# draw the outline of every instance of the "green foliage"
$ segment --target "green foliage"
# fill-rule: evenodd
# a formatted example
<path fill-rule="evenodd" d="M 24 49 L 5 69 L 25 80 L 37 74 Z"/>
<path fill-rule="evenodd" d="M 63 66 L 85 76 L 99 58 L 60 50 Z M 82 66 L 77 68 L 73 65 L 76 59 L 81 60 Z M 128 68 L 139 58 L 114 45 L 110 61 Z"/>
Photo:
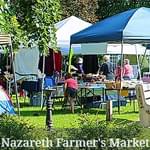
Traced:
<path fill-rule="evenodd" d="M 149 68 L 147 67 L 143 68 L 141 70 L 141 74 L 143 77 L 144 72 L 149 72 Z"/>
<path fill-rule="evenodd" d="M 13 140 L 19 140 L 17 139 L 26 140 L 40 140 L 49 138 L 47 139 L 53 142 L 53 147 L 50 147 L 49 149 L 54 150 L 67 150 L 72 149 L 76 150 L 81 149 L 77 147 L 71 148 L 66 148 L 62 146 L 60 147 L 56 147 L 57 142 L 57 138 L 63 138 L 63 139 L 68 141 L 73 140 L 85 140 L 83 141 L 98 139 L 102 140 L 106 140 L 106 142 L 111 138 L 125 140 L 135 138 L 141 139 L 146 134 L 141 134 L 142 129 L 137 123 L 124 120 L 120 120 L 118 119 L 111 122 L 101 121 L 97 118 L 91 118 L 91 116 L 86 114 L 84 114 L 80 116 L 79 123 L 79 127 L 77 128 L 66 128 L 54 129 L 50 131 L 52 132 L 48 132 L 44 129 L 41 129 L 29 123 L 29 122 L 13 116 L 1 116 L 0 119 L 0 139 L 3 138 L 9 138 Z M 32 148 L 35 149 L 48 149 L 48 148 L 40 147 L 41 148 Z M 96 145 L 97 147 L 92 149 L 95 150 L 97 149 L 101 149 L 101 148 Z M 23 147 L 19 149 L 23 149 L 28 150 L 28 148 L 23 148 Z M 82 148 L 86 150 L 86 147 Z M 107 149 L 107 147 L 103 148 L 103 149 Z M 91 149 L 93 148 L 89 148 L 89 150 Z M 15 148 L 18 149 L 20 148 Z"/>
<path fill-rule="evenodd" d="M 141 132 L 141 128 L 142 129 L 138 124 L 134 122 L 132 123 L 125 120 L 117 121 L 119 120 L 114 120 L 111 122 L 101 121 L 98 119 L 97 118 L 93 119 L 90 118 L 89 115 L 85 114 L 81 116 L 80 120 L 79 129 L 73 130 L 70 133 L 70 137 L 74 139 L 82 139 L 86 140 L 99 139 L 107 141 L 111 138 L 115 138 L 114 139 L 118 138 L 122 140 L 126 140 L 134 138 L 139 136 Z M 100 146 L 99 144 L 100 147 L 97 147 L 98 150 L 99 148 L 100 150 L 101 145 L 99 142 Z M 107 146 L 107 143 L 106 144 Z"/>
<path fill-rule="evenodd" d="M 93 23 L 97 21 L 97 16 L 95 15 L 96 9 L 97 11 L 98 5 L 97 0 L 92 0 L 92 3 L 91 0 L 74 0 L 76 1 L 70 0 L 61 0 L 62 14 L 63 18 L 69 17 L 73 15 L 82 19 L 89 22 Z"/>
<path fill-rule="evenodd" d="M 41 140 L 46 139 L 51 140 L 54 146 L 50 148 L 52 150 L 56 150 L 58 149 L 60 150 L 61 148 L 56 148 L 56 139 L 59 138 L 63 137 L 65 140 L 65 138 L 68 139 L 68 130 L 59 129 L 55 130 L 50 131 L 52 132 L 47 132 L 46 129 L 38 128 L 38 127 L 33 125 L 29 122 L 14 116 L 0 116 L 0 139 L 3 138 L 10 138 L 10 140 L 30 140 L 38 140 L 43 141 Z M 42 150 L 49 149 L 49 148 L 45 147 L 44 148 L 42 144 L 40 147 L 36 147 L 37 146 L 33 145 L 34 147 L 32 148 L 23 147 L 17 148 L 3 148 L 3 150 L 8 149 L 12 149 L 29 150 L 33 149 L 34 150 Z M 0 147 L 1 145 L 1 139 L 0 141 Z M 63 147 L 62 150 L 64 150 L 64 148 Z"/>
<path fill-rule="evenodd" d="M 130 9 L 141 7 L 149 7 L 150 5 L 150 1 L 146 0 L 147 1 L 139 0 L 93 0 L 91 3 L 91 0 L 74 0 L 76 1 L 68 0 L 61 0 L 62 14 L 63 18 L 65 18 L 69 16 L 74 15 L 87 21 L 93 23 L 97 21 L 116 14 Z"/>
<path fill-rule="evenodd" d="M 141 66 L 140 65 L 142 74 L 143 76 L 143 72 L 149 72 L 149 61 L 147 57 L 141 56 L 140 55 L 139 59 L 140 64 Z"/>
<path fill-rule="evenodd" d="M 54 24 L 59 18 L 59 5 L 58 0 L 53 1 L 51 0 L 44 0 L 43 2 L 39 0 L 37 0 L 34 8 L 33 9 L 34 14 L 36 14 L 36 17 L 33 18 L 33 21 L 36 25 L 36 27 L 39 39 L 38 40 L 39 45 L 40 49 L 43 49 L 45 54 L 48 50 L 49 42 L 52 49 L 56 49 L 57 45 L 56 40 L 56 36 L 55 34 L 56 30 L 54 26 Z"/>
<path fill-rule="evenodd" d="M 1 0 L 0 3 L 0 25 L 1 33 L 7 33 L 12 35 L 13 45 L 14 48 L 18 48 L 18 46 L 22 41 L 25 45 L 28 42 L 32 43 L 36 43 L 38 44 L 41 51 L 45 54 L 48 52 L 48 48 L 50 43 L 51 48 L 56 49 L 56 44 L 57 46 L 56 40 L 56 36 L 55 34 L 56 30 L 54 26 L 54 22 L 55 24 L 60 18 L 60 7 L 59 0 L 17 0 L 12 1 L 6 0 Z"/>
<path fill-rule="evenodd" d="M 18 21 L 17 20 L 16 16 L 13 11 L 10 10 L 9 3 L 4 2 L 6 1 L 1 0 L 0 3 L 0 33 L 3 34 L 10 34 L 12 38 L 13 48 L 16 50 L 21 41 L 25 41 L 25 36 L 23 30 L 22 30 L 20 25 Z"/>
<path fill-rule="evenodd" d="M 56 36 L 55 34 L 56 30 L 54 26 L 54 22 L 55 24 L 60 18 L 60 7 L 59 0 L 25 0 L 27 1 L 22 0 L 18 0 L 16 1 L 12 1 L 11 3 L 11 7 L 16 13 L 17 18 L 23 29 L 25 30 L 30 42 L 33 42 L 38 43 L 40 50 L 45 54 L 49 53 L 48 52 L 49 43 L 51 48 L 56 49 L 56 44 L 57 46 L 56 40 Z"/>
<path fill-rule="evenodd" d="M 1 116 L 0 119 L 0 139 L 3 138 L 9 138 L 13 140 L 37 140 L 44 139 L 47 135 L 47 133 L 42 129 L 40 129 L 34 126 L 28 122 L 13 116 Z M 22 148 L 24 147 L 20 148 L 21 149 L 28 149 L 27 148 Z M 5 149 L 4 147 L 3 149 Z M 6 149 L 8 149 L 7 147 Z M 18 147 L 17 149 L 19 149 Z"/>
<path fill-rule="evenodd" d="M 135 55 L 126 55 L 128 54 L 124 55 L 124 59 L 129 59 L 130 60 L 130 64 L 133 65 L 137 65 L 137 56 Z"/>
<path fill-rule="evenodd" d="M 98 0 L 98 4 L 99 8 L 97 9 L 97 13 L 96 13 L 99 19 L 100 20 L 105 18 L 116 14 L 127 10 L 130 9 L 142 7 L 149 7 L 150 5 L 150 1 L 146 0 L 148 1 L 138 0 Z"/>
<path fill-rule="evenodd" d="M 142 6 L 146 7 L 150 7 L 150 2 L 141 0 L 93 0 L 91 3 L 91 0 L 74 0 L 76 1 L 68 0 L 12 0 L 14 1 L 6 0 L 0 0 L 0 28 L 2 33 L 7 33 L 12 34 L 13 38 L 13 47 L 16 48 L 21 40 L 25 43 L 25 41 L 29 41 L 32 43 L 36 43 L 39 45 L 40 49 L 44 54 L 48 54 L 48 49 L 49 43 L 52 49 L 57 49 L 56 36 L 55 34 L 56 30 L 53 24 L 60 20 L 60 16 L 62 13 L 62 18 L 65 18 L 69 16 L 74 15 L 82 19 L 93 23 L 97 21 L 120 12 L 133 8 L 142 7 Z M 60 6 L 61 3 L 61 8 Z"/>

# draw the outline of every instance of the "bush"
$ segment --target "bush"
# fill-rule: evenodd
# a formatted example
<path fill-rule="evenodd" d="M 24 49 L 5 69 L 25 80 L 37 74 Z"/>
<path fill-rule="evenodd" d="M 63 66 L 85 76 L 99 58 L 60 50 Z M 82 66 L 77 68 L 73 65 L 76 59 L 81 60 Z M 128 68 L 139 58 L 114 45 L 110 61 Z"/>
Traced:
<path fill-rule="evenodd" d="M 18 118 L 19 117 L 13 116 L 5 116 L 5 115 L 0 117 L 0 136 L 1 140 L 3 138 L 7 139 L 5 138 L 10 138 L 12 140 L 38 140 L 42 139 L 46 137 L 46 132 L 42 129 L 40 129 L 34 126 L 28 122 Z M 15 149 L 19 149 L 23 150 L 24 149 L 28 149 L 26 148 L 23 147 L 19 148 L 13 148 Z M 33 149 L 36 149 L 35 146 Z M 2 140 L 0 143 L 1 144 Z M 3 149 L 5 149 L 4 147 Z M 8 149 L 7 147 L 6 149 Z M 11 149 L 13 149 L 12 147 Z M 31 149 L 33 148 L 29 148 Z M 39 149 L 41 149 L 40 147 Z"/>
<path fill-rule="evenodd" d="M 33 125 L 29 122 L 26 120 L 21 119 L 15 116 L 8 116 L 2 115 L 4 116 L 0 116 L 0 140 L 1 138 L 0 145 L 0 149 L 2 148 L 3 150 L 7 149 L 16 150 L 37 150 L 50 150 L 48 149 L 55 150 L 64 150 L 65 148 L 63 147 L 58 147 L 57 149 L 56 144 L 57 138 L 59 138 L 63 137 L 63 139 L 68 139 L 68 133 L 71 132 L 65 129 L 64 130 L 60 129 L 54 129 L 50 132 L 45 129 L 39 128 L 38 127 Z M 24 140 L 22 141 L 28 140 L 26 141 L 33 140 L 38 140 L 42 141 L 43 139 L 47 139 L 53 143 L 53 146 L 49 145 L 49 147 L 48 148 L 46 144 L 44 147 L 41 144 L 40 147 L 36 147 L 34 144 L 34 147 L 1 147 L 2 142 L 2 138 L 9 138 L 12 140 Z M 68 149 L 68 148 L 65 149 L 69 150 Z"/>
<path fill-rule="evenodd" d="M 47 133 L 45 129 L 39 129 L 38 127 L 34 126 L 28 122 L 13 116 L 1 116 L 0 119 L 0 138 L 9 138 L 15 140 L 21 139 L 22 140 L 40 140 L 48 138 L 48 140 L 52 141 L 53 145 L 53 146 L 48 148 L 46 147 L 36 147 L 26 148 L 22 147 L 16 148 L 3 148 L 3 150 L 8 149 L 19 149 L 24 150 L 22 149 L 29 150 L 27 149 L 40 150 L 48 149 L 55 150 L 77 150 L 81 149 L 86 150 L 84 149 L 91 150 L 98 150 L 103 149 L 101 150 L 109 149 L 108 147 L 107 146 L 110 138 L 114 138 L 115 139 L 117 138 L 126 140 L 138 137 L 142 128 L 135 122 L 131 122 L 124 120 L 120 120 L 118 119 L 111 122 L 101 121 L 97 118 L 93 119 L 88 114 L 84 114 L 80 116 L 79 124 L 79 128 L 65 129 L 57 129 L 53 130 Z M 62 143 L 60 147 L 56 147 L 57 143 L 57 138 L 62 138 L 67 141 L 74 140 L 88 141 L 89 140 L 98 140 L 96 147 L 88 147 L 84 146 L 78 147 L 69 147 L 71 148 L 65 147 Z M 103 147 L 101 140 L 105 140 L 107 145 Z M 121 149 L 117 147 L 116 147 L 110 148 L 111 149 Z"/>
<path fill-rule="evenodd" d="M 118 138 L 122 140 L 125 140 L 132 139 L 139 136 L 140 132 L 142 128 L 135 122 L 131 122 L 124 120 L 114 120 L 111 122 L 101 121 L 100 122 L 98 118 L 94 119 L 90 119 L 92 118 L 88 115 L 82 115 L 80 119 L 79 129 L 73 130 L 70 133 L 70 139 L 79 139 L 87 141 L 88 140 L 92 140 L 94 139 L 99 140 L 99 142 L 95 148 L 87 148 L 90 149 L 96 150 L 103 149 L 110 149 L 107 147 L 109 144 L 109 140 L 112 138 L 116 139 Z M 106 146 L 102 147 L 103 145 L 103 143 L 101 141 L 102 140 L 106 141 Z M 113 149 L 117 149 L 117 147 L 114 147 Z M 110 148 L 111 150 L 112 148 L 112 147 Z M 119 147 L 118 149 L 120 149 Z"/>

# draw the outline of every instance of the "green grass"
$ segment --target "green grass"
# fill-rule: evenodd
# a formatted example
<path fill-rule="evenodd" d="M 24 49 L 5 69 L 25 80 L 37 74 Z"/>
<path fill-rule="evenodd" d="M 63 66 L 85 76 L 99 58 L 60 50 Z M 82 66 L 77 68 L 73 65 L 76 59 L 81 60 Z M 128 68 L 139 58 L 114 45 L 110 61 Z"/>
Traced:
<path fill-rule="evenodd" d="M 97 118 L 100 120 L 105 120 L 106 117 L 105 112 L 104 110 L 100 109 L 93 109 L 95 108 L 89 109 L 85 109 L 81 110 L 80 108 L 75 109 L 75 114 L 73 114 L 68 110 L 62 110 L 61 107 L 60 103 L 59 103 L 55 105 L 55 107 L 53 111 L 53 119 L 52 117 L 53 123 L 53 127 L 56 128 L 78 128 L 78 123 L 81 116 L 81 114 L 85 113 L 90 115 L 90 117 L 94 119 Z M 23 104 L 21 108 L 21 118 L 28 121 L 37 126 L 43 128 L 45 128 L 46 112 L 46 108 L 42 109 L 44 110 L 42 112 L 40 107 L 23 106 L 25 105 Z M 113 119 L 114 119 L 122 123 L 136 121 L 136 122 L 139 121 L 139 117 L 137 101 L 135 104 L 135 109 L 134 111 L 133 103 L 128 103 L 127 106 L 121 107 L 120 108 L 120 114 L 118 114 L 118 108 L 113 108 Z M 149 139 L 150 141 L 150 129 L 148 128 L 143 128 L 141 133 L 139 137 L 136 138 L 143 139 Z M 22 101 L 21 104 L 23 103 Z"/>
<path fill-rule="evenodd" d="M 75 109 L 75 114 L 73 114 L 67 109 L 63 110 L 60 103 L 56 103 L 58 104 L 55 104 L 55 108 L 53 110 L 53 116 L 52 121 L 53 119 L 53 124 L 54 128 L 70 128 L 74 127 L 77 128 L 78 126 L 78 122 L 81 114 L 86 113 L 88 113 L 92 119 L 96 117 L 100 120 L 105 120 L 106 116 L 105 114 L 105 110 L 101 109 L 94 109 L 96 108 L 89 109 L 85 109 L 81 110 L 79 107 Z M 43 128 L 45 127 L 46 113 L 46 109 L 45 107 L 42 111 L 40 107 L 36 107 L 26 106 L 23 104 L 25 102 L 21 102 L 22 106 L 20 110 L 21 110 L 21 118 L 28 120 L 35 125 L 36 125 Z M 137 103 L 136 104 L 136 111 L 134 111 L 133 106 L 133 102 L 130 106 L 130 104 L 126 104 L 128 105 L 124 107 L 120 107 L 120 114 L 118 114 L 118 108 L 113 108 L 113 118 L 121 119 L 125 119 L 131 121 L 138 121 L 138 115 L 139 117 Z"/>
<path fill-rule="evenodd" d="M 62 129 L 63 128 L 78 128 L 79 126 L 79 124 L 78 123 L 81 116 L 81 114 L 86 114 L 88 113 L 90 117 L 94 119 L 97 118 L 101 121 L 101 120 L 105 120 L 106 116 L 105 114 L 105 110 L 101 109 L 93 109 L 95 108 L 89 109 L 85 109 L 81 110 L 79 107 L 76 109 L 75 110 L 75 114 L 73 114 L 68 110 L 62 110 L 61 107 L 61 103 L 56 103 L 53 112 L 53 119 L 52 117 L 53 123 L 53 127 Z M 26 106 L 24 105 L 24 101 L 21 99 L 21 117 L 22 119 L 27 120 L 38 127 L 45 128 L 46 112 L 46 108 L 42 109 L 44 110 L 42 112 L 40 107 L 35 107 L 27 106 L 27 105 L 29 102 L 27 100 L 26 104 L 25 102 Z M 135 110 L 133 106 L 134 106 L 133 103 L 128 103 L 127 106 L 123 107 L 120 107 L 120 115 L 118 112 L 118 108 L 113 108 L 113 118 L 114 120 L 120 122 L 118 123 L 124 124 L 128 122 L 139 121 L 139 117 L 137 101 L 135 104 Z M 150 141 L 150 129 L 148 128 L 142 128 L 142 130 L 139 136 L 134 138 L 141 139 L 149 139 Z"/>

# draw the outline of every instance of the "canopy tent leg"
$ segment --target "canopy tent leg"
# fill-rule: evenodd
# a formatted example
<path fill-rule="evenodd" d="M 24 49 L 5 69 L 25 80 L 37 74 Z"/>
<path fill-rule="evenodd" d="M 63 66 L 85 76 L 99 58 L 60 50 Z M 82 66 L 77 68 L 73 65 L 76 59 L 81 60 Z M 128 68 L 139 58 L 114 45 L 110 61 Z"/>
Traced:
<path fill-rule="evenodd" d="M 8 92 L 9 96 L 11 94 L 10 89 L 11 81 L 10 80 L 6 80 L 6 88 Z M 8 58 L 7 56 L 6 62 L 6 66 L 12 65 L 8 63 Z M 6 67 L 6 72 L 8 72 L 8 67 Z"/>
<path fill-rule="evenodd" d="M 14 62 L 13 53 L 12 42 L 9 43 L 11 43 L 10 46 L 10 51 L 12 63 L 13 79 L 14 79 L 15 93 L 17 106 L 18 116 L 20 116 L 20 105 L 18 97 L 18 92 L 16 78 L 15 71 L 15 67 Z"/>
<path fill-rule="evenodd" d="M 149 53 L 149 63 L 148 61 L 149 67 L 149 73 L 150 71 L 150 50 Z"/>
<path fill-rule="evenodd" d="M 123 62 L 124 58 L 123 51 L 123 39 L 121 42 L 121 68 L 123 68 Z M 121 80 L 120 84 L 122 84 L 122 79 L 123 77 L 121 72 Z M 121 88 L 121 85 L 120 86 Z"/>
<path fill-rule="evenodd" d="M 43 92 L 44 88 L 44 79 L 45 65 L 45 54 L 43 52 L 43 58 L 42 71 L 42 79 L 41 92 L 41 109 L 43 109 L 44 103 L 43 104 L 44 100 L 44 90 Z"/>
<path fill-rule="evenodd" d="M 121 68 L 123 68 L 123 58 L 124 60 L 123 51 L 123 39 L 121 42 Z M 121 93 L 122 81 L 122 77 L 123 79 L 122 74 L 122 70 L 121 72 L 121 77 L 120 84 L 120 88 L 118 94 L 120 95 L 118 95 L 120 98 Z M 120 115 L 120 100 L 118 97 L 118 112 Z"/>
<path fill-rule="evenodd" d="M 139 80 L 141 80 L 141 69 L 140 65 L 139 60 L 137 49 L 137 45 L 135 43 L 136 56 L 138 66 L 138 70 Z"/>

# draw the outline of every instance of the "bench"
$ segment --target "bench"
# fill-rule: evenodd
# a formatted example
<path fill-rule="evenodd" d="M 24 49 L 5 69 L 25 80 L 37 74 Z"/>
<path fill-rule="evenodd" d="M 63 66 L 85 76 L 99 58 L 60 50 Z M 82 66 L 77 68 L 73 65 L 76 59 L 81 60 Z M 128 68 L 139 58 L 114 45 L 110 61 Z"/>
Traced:
<path fill-rule="evenodd" d="M 144 126 L 145 127 L 150 127 L 150 83 L 143 83 L 145 84 L 140 84 L 136 85 L 136 91 L 139 109 L 139 114 L 140 124 Z"/>

